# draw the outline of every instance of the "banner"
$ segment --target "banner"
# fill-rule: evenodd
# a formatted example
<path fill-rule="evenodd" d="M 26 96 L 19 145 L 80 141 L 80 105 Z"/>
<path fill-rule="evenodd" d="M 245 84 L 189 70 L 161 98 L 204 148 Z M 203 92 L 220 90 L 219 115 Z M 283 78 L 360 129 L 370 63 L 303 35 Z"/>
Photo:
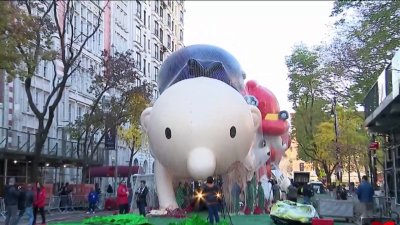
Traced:
<path fill-rule="evenodd" d="M 115 126 L 111 127 L 110 126 L 106 126 L 105 141 L 105 149 L 108 150 L 115 150 L 116 148 L 116 144 L 117 130 Z"/>

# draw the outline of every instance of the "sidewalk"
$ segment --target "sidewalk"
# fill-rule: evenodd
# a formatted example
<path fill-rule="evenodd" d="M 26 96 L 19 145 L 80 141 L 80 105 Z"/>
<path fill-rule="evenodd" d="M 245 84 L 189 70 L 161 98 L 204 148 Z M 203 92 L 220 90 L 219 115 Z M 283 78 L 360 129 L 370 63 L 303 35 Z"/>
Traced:
<path fill-rule="evenodd" d="M 95 213 L 97 214 L 86 214 L 86 211 L 80 211 L 76 210 L 78 211 L 59 212 L 55 212 L 47 213 L 46 216 L 46 223 L 48 224 L 52 222 L 71 221 L 80 221 L 86 218 L 94 216 L 98 216 L 111 215 L 116 211 L 99 211 Z M 20 220 L 19 225 L 24 225 L 28 224 L 28 221 L 26 216 L 25 216 Z M 5 224 L 5 220 L 2 216 L 0 220 L 0 225 L 4 225 Z M 41 222 L 41 218 L 39 213 L 37 218 L 38 222 Z"/>

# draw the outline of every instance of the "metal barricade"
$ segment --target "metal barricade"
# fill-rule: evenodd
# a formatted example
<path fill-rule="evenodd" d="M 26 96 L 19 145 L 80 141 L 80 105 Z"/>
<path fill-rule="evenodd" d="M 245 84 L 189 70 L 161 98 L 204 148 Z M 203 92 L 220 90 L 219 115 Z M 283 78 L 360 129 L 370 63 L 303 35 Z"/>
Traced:
<path fill-rule="evenodd" d="M 52 197 L 48 199 L 48 203 L 46 205 L 45 210 L 49 213 L 51 213 L 51 211 L 56 211 L 61 212 L 60 205 L 60 200 L 61 202 L 60 196 L 52 196 Z"/>
<path fill-rule="evenodd" d="M 5 202 L 4 198 L 0 198 L 0 214 L 5 220 L 6 216 L 6 213 Z"/>
<path fill-rule="evenodd" d="M 72 205 L 71 205 L 74 210 L 79 210 L 84 209 L 88 207 L 88 201 L 87 196 L 81 195 L 72 195 L 71 198 Z"/>
<path fill-rule="evenodd" d="M 345 218 L 347 220 L 352 220 L 355 218 L 354 211 L 355 205 L 353 199 L 347 200 L 322 199 L 322 198 L 317 200 L 317 208 L 318 214 L 322 217 L 324 217 Z"/>

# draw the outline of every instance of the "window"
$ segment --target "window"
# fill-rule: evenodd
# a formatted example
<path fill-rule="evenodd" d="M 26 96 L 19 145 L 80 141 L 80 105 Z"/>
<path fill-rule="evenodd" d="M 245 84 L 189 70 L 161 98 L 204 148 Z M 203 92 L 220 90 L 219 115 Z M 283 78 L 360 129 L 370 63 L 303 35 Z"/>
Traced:
<path fill-rule="evenodd" d="M 144 50 L 146 50 L 146 35 L 143 35 L 143 39 L 144 43 L 143 41 L 144 46 Z"/>
<path fill-rule="evenodd" d="M 180 22 L 183 23 L 184 21 L 184 16 L 183 11 L 180 11 Z"/>
<path fill-rule="evenodd" d="M 164 8 L 160 7 L 160 11 L 159 14 L 162 21 L 163 19 L 163 9 Z"/>
<path fill-rule="evenodd" d="M 136 157 L 134 160 L 134 164 L 133 162 L 134 166 L 138 166 L 139 164 L 138 159 Z"/>
<path fill-rule="evenodd" d="M 141 36 L 142 36 L 140 27 L 138 26 L 136 26 L 136 40 L 135 38 L 136 42 L 137 42 L 141 45 L 142 44 L 141 41 Z"/>
<path fill-rule="evenodd" d="M 67 121 L 72 122 L 72 105 L 73 104 L 69 103 L 68 110 L 69 115 L 68 113 L 68 118 L 69 120 Z"/>
<path fill-rule="evenodd" d="M 159 60 L 162 61 L 163 61 L 163 57 L 164 53 L 162 49 L 160 51 Z M 163 46 L 163 48 L 164 48 L 164 47 Z"/>
<path fill-rule="evenodd" d="M 156 81 L 156 76 L 157 78 L 158 72 L 159 70 L 157 66 L 154 67 L 154 72 L 153 81 Z"/>
<path fill-rule="evenodd" d="M 39 107 L 39 92 L 37 89 L 35 92 L 35 103 L 36 107 Z"/>
<path fill-rule="evenodd" d="M 172 23 L 171 30 L 174 31 L 174 26 L 175 28 L 174 22 L 173 20 Z"/>
<path fill-rule="evenodd" d="M 143 59 L 143 70 L 145 77 L 146 75 L 146 59 Z"/>
<path fill-rule="evenodd" d="M 141 3 L 138 1 L 136 1 L 137 5 L 137 13 L 136 13 L 138 18 L 141 19 L 142 19 L 141 14 L 142 8 L 141 7 Z"/>
<path fill-rule="evenodd" d="M 168 27 L 171 27 L 171 15 L 169 14 L 168 13 L 167 18 Z"/>
<path fill-rule="evenodd" d="M 159 51 L 159 46 L 156 44 L 154 44 L 154 56 L 157 60 L 159 57 L 158 58 Z"/>
<path fill-rule="evenodd" d="M 78 119 L 80 119 L 82 114 L 81 115 L 82 111 L 82 110 L 81 106 L 78 106 Z"/>
<path fill-rule="evenodd" d="M 180 30 L 180 41 L 183 41 L 183 30 Z"/>
<path fill-rule="evenodd" d="M 171 47 L 173 48 L 170 50 L 175 51 L 174 45 L 174 41 L 173 40 L 171 45 L 173 45 Z"/>
<path fill-rule="evenodd" d="M 171 36 L 169 35 L 168 34 L 167 39 L 168 43 L 167 44 L 168 48 L 171 49 Z"/>
<path fill-rule="evenodd" d="M 158 38 L 159 26 L 159 25 L 157 21 L 155 21 L 154 35 L 155 34 Z"/>
<path fill-rule="evenodd" d="M 43 68 L 43 77 L 46 78 L 47 76 L 48 64 L 49 62 L 48 61 L 44 61 Z"/>
<path fill-rule="evenodd" d="M 155 12 L 158 13 L 159 11 L 159 7 L 160 5 L 159 0 L 156 0 L 155 3 Z"/>
<path fill-rule="evenodd" d="M 146 40 L 148 41 L 148 49 L 150 52 L 151 47 L 150 43 L 150 39 Z"/>
<path fill-rule="evenodd" d="M 150 75 L 150 63 L 148 63 L 147 66 L 149 77 Z"/>
<path fill-rule="evenodd" d="M 160 28 L 159 38 L 162 43 L 163 43 L 163 30 Z"/>
<path fill-rule="evenodd" d="M 141 63 L 142 61 L 141 56 L 139 52 L 137 52 L 136 55 L 136 65 L 138 70 L 141 70 Z"/>
<path fill-rule="evenodd" d="M 144 26 L 146 26 L 146 12 L 145 9 L 143 15 L 145 16 L 143 17 L 144 21 Z"/>

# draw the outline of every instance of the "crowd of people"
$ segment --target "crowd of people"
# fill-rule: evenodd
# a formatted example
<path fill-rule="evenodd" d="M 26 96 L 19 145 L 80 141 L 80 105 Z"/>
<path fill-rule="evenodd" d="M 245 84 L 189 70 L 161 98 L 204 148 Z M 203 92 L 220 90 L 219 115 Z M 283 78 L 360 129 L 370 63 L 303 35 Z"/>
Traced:
<path fill-rule="evenodd" d="M 9 178 L 8 183 L 5 188 L 5 195 L 4 200 L 6 211 L 6 216 L 5 225 L 17 225 L 21 219 L 26 215 L 29 225 L 36 225 L 37 215 L 39 211 L 42 220 L 40 224 L 45 225 L 46 223 L 45 208 L 44 210 L 46 199 L 46 190 L 40 182 L 36 182 L 34 186 L 28 184 L 25 186 L 17 186 L 15 178 Z"/>

